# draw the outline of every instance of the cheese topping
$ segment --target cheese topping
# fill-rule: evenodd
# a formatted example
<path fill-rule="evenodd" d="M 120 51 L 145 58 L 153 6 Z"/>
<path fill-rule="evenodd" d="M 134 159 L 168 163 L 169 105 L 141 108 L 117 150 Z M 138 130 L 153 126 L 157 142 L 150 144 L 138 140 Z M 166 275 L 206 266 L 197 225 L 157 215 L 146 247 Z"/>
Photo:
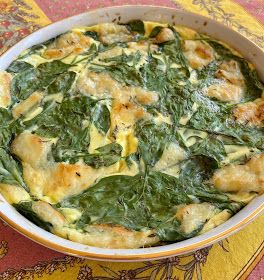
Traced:
<path fill-rule="evenodd" d="M 195 69 L 200 68 L 209 64 L 214 58 L 214 53 L 212 48 L 207 44 L 200 41 L 186 40 L 183 42 L 183 46 L 184 54 L 188 60 L 189 63 L 191 67 Z"/>
<path fill-rule="evenodd" d="M 228 166 L 222 168 L 216 171 L 212 179 L 214 185 L 219 189 L 224 191 L 233 192 L 248 192 L 255 191 L 253 192 L 263 193 L 264 189 L 264 155 L 257 155 L 259 156 L 252 157 L 246 164 L 242 165 L 238 165 L 232 164 Z"/>
<path fill-rule="evenodd" d="M 5 108 L 9 106 L 11 101 L 10 87 L 11 85 L 12 75 L 4 71 L 0 71 L 0 107 L 1 107 Z"/>

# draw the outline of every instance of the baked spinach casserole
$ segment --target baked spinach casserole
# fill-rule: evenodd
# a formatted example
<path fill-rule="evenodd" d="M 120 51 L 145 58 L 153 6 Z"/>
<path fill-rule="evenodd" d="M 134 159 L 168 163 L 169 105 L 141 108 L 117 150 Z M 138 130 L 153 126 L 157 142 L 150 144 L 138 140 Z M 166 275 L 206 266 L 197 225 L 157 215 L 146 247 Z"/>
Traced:
<path fill-rule="evenodd" d="M 105 23 L 89 27 L 76 28 L 55 38 L 24 51 L 6 70 L 0 72 L 0 144 L 0 192 L 20 213 L 37 225 L 57 235 L 79 243 L 106 248 L 136 248 L 160 245 L 191 238 L 212 229 L 226 221 L 254 198 L 264 192 L 264 88 L 253 67 L 238 53 L 223 43 L 184 27 L 135 20 L 125 24 Z"/>

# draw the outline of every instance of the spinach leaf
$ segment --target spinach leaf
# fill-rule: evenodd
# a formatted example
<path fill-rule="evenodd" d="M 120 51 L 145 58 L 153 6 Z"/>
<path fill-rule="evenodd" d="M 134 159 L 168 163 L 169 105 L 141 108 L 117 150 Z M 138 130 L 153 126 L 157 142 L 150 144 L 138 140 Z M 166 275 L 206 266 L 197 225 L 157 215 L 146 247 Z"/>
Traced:
<path fill-rule="evenodd" d="M 160 100 L 158 105 L 156 105 L 158 110 L 161 112 L 166 115 L 170 115 L 173 122 L 174 126 L 178 126 L 180 121 L 181 117 L 188 115 L 191 112 L 193 104 L 194 104 L 195 100 L 193 95 L 192 92 L 187 89 L 176 86 L 168 86 L 167 90 L 160 94 Z"/>
<path fill-rule="evenodd" d="M 182 180 L 187 180 L 199 184 L 206 180 L 210 178 L 213 173 L 213 172 L 217 167 L 216 161 L 212 158 L 202 155 L 194 155 L 196 156 L 192 156 L 181 162 L 180 169 L 180 177 L 178 177 Z"/>
<path fill-rule="evenodd" d="M 214 76 L 219 66 L 219 61 L 215 60 L 211 62 L 206 66 L 205 66 L 200 70 L 197 71 L 197 77 L 199 81 L 199 83 L 197 87 L 199 89 L 203 89 L 201 88 L 207 87 L 214 83 L 217 83 L 218 81 Z"/>
<path fill-rule="evenodd" d="M 255 127 L 247 126 L 241 124 L 234 121 L 230 115 L 231 108 L 226 108 L 220 107 L 212 108 L 201 105 L 190 120 L 188 124 L 190 128 L 194 128 L 199 130 L 203 130 L 214 134 L 223 135 L 233 137 L 234 141 L 234 144 L 244 144 L 248 146 L 255 147 L 260 149 L 264 149 L 264 138 L 262 129 L 259 129 Z"/>
<path fill-rule="evenodd" d="M 240 67 L 242 73 L 245 79 L 246 86 L 247 90 L 245 100 L 253 100 L 260 97 L 264 89 L 264 85 L 263 84 L 258 77 L 255 68 L 254 70 L 250 69 L 250 68 L 247 61 L 243 59 L 239 59 Z"/>
<path fill-rule="evenodd" d="M 99 102 L 98 102 L 93 111 L 92 121 L 101 134 L 105 134 L 107 133 L 110 127 L 110 113 L 106 105 L 102 104 Z"/>
<path fill-rule="evenodd" d="M 99 168 L 103 166 L 109 166 L 115 163 L 121 159 L 122 146 L 117 143 L 111 143 L 97 149 L 98 153 L 90 154 L 86 151 L 73 151 L 68 149 L 60 153 L 60 157 L 57 156 L 56 159 L 58 161 L 68 161 L 71 163 L 76 163 L 79 159 L 83 159 L 83 160 L 86 164 L 91 166 L 95 168 Z"/>
<path fill-rule="evenodd" d="M 111 151 L 97 150 L 101 153 L 91 155 L 87 152 L 90 140 L 89 132 L 89 123 L 94 122 L 95 126 L 104 134 L 109 130 L 110 124 L 110 114 L 106 106 L 107 105 L 100 104 L 100 101 L 91 99 L 87 96 L 76 96 L 74 97 L 64 98 L 61 104 L 51 103 L 45 104 L 43 112 L 32 120 L 24 123 L 25 127 L 37 126 L 37 130 L 35 131 L 38 135 L 46 137 L 58 137 L 58 140 L 52 149 L 52 153 L 56 161 L 65 161 L 76 162 L 79 158 L 83 158 L 86 163 L 97 168 L 101 166 L 108 166 L 120 159 L 120 153 L 117 148 Z M 84 125 L 85 120 L 88 124 Z"/>
<path fill-rule="evenodd" d="M 11 85 L 11 91 L 13 98 L 18 98 L 16 99 L 21 100 L 25 99 L 35 91 L 41 88 L 39 78 L 39 74 L 36 68 L 30 68 L 18 74 L 13 78 Z"/>
<path fill-rule="evenodd" d="M 228 48 L 222 44 L 214 40 L 208 39 L 204 39 L 217 53 L 220 56 L 225 58 L 227 57 L 231 58 L 236 57 L 229 48 Z"/>
<path fill-rule="evenodd" d="M 223 143 L 215 137 L 211 135 L 200 142 L 198 142 L 190 147 L 191 153 L 194 155 L 203 155 L 211 158 L 215 160 L 218 164 L 219 165 L 222 160 L 224 160 L 227 154 L 226 153 L 225 148 Z"/>
<path fill-rule="evenodd" d="M 97 32 L 93 31 L 85 31 L 84 34 L 86 36 L 88 36 L 94 39 L 95 40 L 99 41 L 99 37 Z"/>
<path fill-rule="evenodd" d="M 32 202 L 28 201 L 27 202 L 25 201 L 26 202 L 21 202 L 17 204 L 13 204 L 13 205 L 19 213 L 26 217 L 29 220 L 38 226 L 48 231 L 52 228 L 52 225 L 49 223 L 42 220 L 32 209 Z"/>
<path fill-rule="evenodd" d="M 61 74 L 67 71 L 71 66 L 70 64 L 66 64 L 60 61 L 56 60 L 55 61 L 43 63 L 36 68 L 30 68 L 17 74 L 12 81 L 11 89 L 13 94 L 17 99 L 21 100 L 25 99 L 36 90 L 45 90 L 57 77 L 57 75 Z M 55 85 L 51 86 L 54 87 Z"/>
<path fill-rule="evenodd" d="M 83 156 L 83 159 L 85 163 L 95 168 L 99 168 L 103 166 L 109 166 L 115 163 L 121 159 L 122 147 L 122 146 L 117 143 L 111 143 L 99 148 L 96 150 L 100 153 L 91 154 L 87 154 Z"/>
<path fill-rule="evenodd" d="M 164 27 L 160 26 L 155 26 L 152 30 L 149 36 L 151 38 L 156 37 L 159 33 Z"/>
<path fill-rule="evenodd" d="M 11 112 L 10 111 L 10 110 L 4 108 L 0 108 L 0 117 L 1 121 L 0 128 L 0 147 L 6 148 L 9 145 L 13 135 L 16 131 L 19 125 L 18 124 L 18 120 L 16 121 L 14 120 Z"/>
<path fill-rule="evenodd" d="M 0 148 L 0 182 L 6 184 L 11 184 L 23 187 L 26 191 L 30 191 L 23 180 L 21 167 L 4 149 Z"/>
<path fill-rule="evenodd" d="M 10 73 L 20 73 L 26 70 L 34 68 L 34 66 L 26 62 L 18 60 L 16 60 L 12 62 L 9 66 L 6 71 Z"/>
<path fill-rule="evenodd" d="M 127 85 L 140 86 L 143 84 L 142 78 L 139 72 L 135 67 L 141 56 L 139 52 L 135 52 L 134 54 L 128 55 L 127 56 L 124 52 L 121 56 L 117 56 L 112 58 L 105 59 L 102 61 L 107 62 L 113 62 L 109 65 L 100 65 L 92 66 L 89 68 L 91 71 L 98 72 L 106 71 L 112 78 L 121 83 L 126 83 Z"/>
<path fill-rule="evenodd" d="M 137 32 L 143 35 L 145 34 L 145 29 L 143 21 L 139 20 L 132 20 L 130 21 L 126 24 L 129 30 L 135 32 Z"/>
<path fill-rule="evenodd" d="M 115 43 L 104 45 L 106 44 L 100 43 L 98 47 L 98 52 L 104 52 L 114 48 L 118 46 L 122 48 L 124 48 L 128 47 L 128 44 L 125 42 L 115 42 Z"/>
<path fill-rule="evenodd" d="M 194 190 L 192 186 L 188 182 L 182 181 L 172 176 L 159 172 L 150 172 L 147 176 L 144 174 L 139 174 L 135 176 L 117 175 L 111 176 L 104 178 L 81 194 L 69 198 L 61 202 L 57 207 L 71 207 L 80 209 L 83 213 L 81 219 L 77 222 L 76 226 L 82 228 L 89 224 L 107 224 L 122 225 L 127 228 L 135 230 L 156 229 L 157 233 L 161 240 L 168 241 L 182 240 L 197 234 L 201 228 L 187 236 L 180 230 L 180 222 L 175 219 L 176 205 L 193 203 L 192 197 L 195 192 L 200 196 L 202 201 L 206 201 L 214 197 L 216 202 L 220 205 L 229 202 L 228 197 L 213 189 L 205 188 L 201 187 Z"/>
<path fill-rule="evenodd" d="M 157 228 L 159 224 L 173 217 L 175 211 L 172 206 L 180 202 L 190 202 L 189 197 L 185 194 L 180 192 L 173 184 L 174 177 L 162 179 L 165 174 L 157 173 L 153 173 L 149 177 L 146 185 L 145 180 L 143 175 L 130 176 L 122 175 L 111 176 L 102 179 L 95 185 L 80 195 L 72 197 L 60 203 L 62 207 L 78 207 L 84 211 L 81 220 L 82 225 L 93 223 L 103 223 L 120 224 L 130 229 L 139 230 L 146 228 Z M 96 220 L 91 218 L 96 216 Z"/>
<path fill-rule="evenodd" d="M 77 96 L 72 98 L 65 98 L 61 104 L 51 103 L 46 105 L 48 110 L 46 112 L 39 114 L 33 123 L 37 124 L 38 128 L 36 131 L 37 134 L 41 133 L 40 134 L 46 137 L 56 137 L 60 135 L 63 137 L 68 137 L 65 135 L 71 134 L 73 139 L 78 135 L 78 131 L 83 129 L 82 121 L 86 120 L 90 120 L 91 111 L 93 107 L 96 102 L 87 96 Z"/>
<path fill-rule="evenodd" d="M 80 96 L 72 98 L 65 98 L 62 103 L 53 107 L 35 121 L 38 125 L 38 129 L 36 131 L 37 135 L 48 137 L 57 137 L 59 138 L 56 144 L 53 148 L 53 154 L 56 161 L 61 159 L 65 153 L 65 156 L 72 151 L 78 151 L 87 150 L 90 141 L 89 136 L 89 131 L 88 127 L 83 125 L 83 120 L 89 121 L 92 109 L 95 103 L 96 102 L 88 97 L 84 96 Z"/>
<path fill-rule="evenodd" d="M 127 64 L 129 63 L 133 65 L 134 66 L 140 61 L 141 57 L 141 55 L 139 51 L 136 52 L 132 54 L 127 54 L 123 52 L 122 55 L 114 56 L 116 57 L 111 57 L 103 59 L 101 60 L 104 62 L 112 62 L 116 64 Z"/>
<path fill-rule="evenodd" d="M 153 91 L 162 92 L 166 87 L 166 72 L 162 71 L 164 64 L 159 58 L 154 57 L 150 52 L 147 58 L 147 63 L 144 64 L 140 69 L 140 73 L 142 86 L 146 87 L 148 89 Z"/>
<path fill-rule="evenodd" d="M 139 142 L 138 146 L 140 154 L 144 161 L 146 165 L 154 166 L 156 162 L 160 159 L 165 148 L 168 143 L 171 142 L 172 136 L 172 130 L 171 126 L 165 123 L 158 125 L 151 121 L 142 121 L 137 122 L 135 132 Z"/>
<path fill-rule="evenodd" d="M 42 76 L 43 75 L 50 76 L 60 74 L 66 72 L 71 66 L 71 64 L 67 64 L 62 62 L 63 61 L 57 60 L 55 60 L 53 61 L 40 64 L 37 68 L 40 72 Z"/>
<path fill-rule="evenodd" d="M 60 92 L 64 94 L 69 91 L 75 79 L 76 75 L 76 73 L 71 71 L 69 72 L 63 73 L 57 76 L 55 80 L 48 86 L 47 90 L 48 94 L 53 94 L 58 93 Z"/>
<path fill-rule="evenodd" d="M 261 96 L 261 94 L 264 88 L 263 84 L 258 77 L 255 68 L 254 70 L 250 69 L 248 62 L 245 59 L 238 56 L 232 53 L 232 51 L 220 43 L 216 41 L 212 40 L 206 40 L 214 49 L 218 54 L 220 57 L 219 61 L 220 60 L 230 60 L 232 59 L 238 62 L 240 66 L 241 71 L 245 79 L 246 87 L 247 88 L 246 92 L 246 96 L 245 100 L 253 100 Z"/>
<path fill-rule="evenodd" d="M 163 53 L 167 56 L 168 56 L 172 63 L 175 63 L 180 65 L 183 72 L 183 74 L 185 77 L 189 77 L 190 75 L 189 69 L 189 65 L 187 60 L 184 55 L 180 45 L 180 38 L 176 36 L 175 39 L 175 40 L 164 43 L 163 48 Z"/>
<path fill-rule="evenodd" d="M 181 223 L 177 220 L 175 219 L 171 219 L 167 221 L 166 221 L 160 225 L 158 229 L 157 230 L 157 235 L 159 236 L 160 240 L 170 242 L 175 242 L 176 239 L 178 241 L 190 238 L 196 236 L 200 232 L 203 227 L 204 223 L 199 226 L 192 232 L 188 234 L 181 232 L 180 227 Z"/>

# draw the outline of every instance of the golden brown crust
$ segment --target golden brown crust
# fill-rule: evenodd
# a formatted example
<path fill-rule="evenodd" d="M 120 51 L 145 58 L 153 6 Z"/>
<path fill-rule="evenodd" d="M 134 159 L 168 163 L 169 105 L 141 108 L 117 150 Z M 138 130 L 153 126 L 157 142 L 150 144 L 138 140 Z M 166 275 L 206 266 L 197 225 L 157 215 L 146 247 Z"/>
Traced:
<path fill-rule="evenodd" d="M 11 94 L 10 89 L 11 87 L 12 75 L 8 73 L 5 71 L 0 71 L 0 107 L 1 107 L 5 108 L 9 106 L 11 102 Z"/>
<path fill-rule="evenodd" d="M 53 229 L 55 233 L 69 239 L 73 241 L 79 242 L 87 245 L 106 248 L 117 248 L 130 249 L 134 248 L 147 247 L 155 244 L 159 242 L 159 238 L 156 236 L 154 231 L 134 231 L 126 229 L 122 226 L 102 225 L 93 225 L 85 227 L 85 232 L 78 231 L 74 229 L 70 229 L 65 227 L 63 228 L 56 227 Z"/>
<path fill-rule="evenodd" d="M 160 32 L 157 34 L 156 39 L 158 43 L 163 43 L 167 41 L 170 41 L 175 39 L 174 32 L 169 28 L 162 28 Z"/>
<path fill-rule="evenodd" d="M 182 231 L 186 234 L 189 234 L 195 230 L 196 230 L 206 221 L 212 218 L 217 212 L 217 208 L 211 204 L 207 203 L 203 203 L 199 204 L 194 204 L 184 205 L 180 207 L 179 206 L 175 216 L 177 219 L 181 221 L 181 225 L 180 227 Z"/>
<path fill-rule="evenodd" d="M 41 199 L 43 196 L 48 197 L 51 201 L 55 203 L 68 196 L 80 193 L 91 185 L 100 177 L 109 174 L 117 172 L 118 168 L 118 164 L 103 168 L 95 169 L 84 164 L 78 164 L 56 163 L 47 160 L 47 156 L 50 151 L 51 146 L 53 142 L 50 140 L 28 132 L 25 132 L 16 137 L 12 144 L 12 152 L 22 160 L 24 180 L 30 189 L 30 192 L 37 197 Z"/>
<path fill-rule="evenodd" d="M 254 192 L 263 193 L 264 189 L 264 154 L 263 154 L 252 157 L 246 164 L 242 165 L 232 164 L 228 166 L 223 167 L 217 170 L 214 174 L 212 178 L 212 182 L 214 186 L 222 191 L 227 192 L 249 192 L 253 191 Z"/>
<path fill-rule="evenodd" d="M 79 54 L 81 53 L 92 44 L 93 40 L 93 39 L 89 37 L 84 35 L 80 32 L 70 32 L 65 34 L 58 37 L 55 41 L 55 42 L 50 45 L 47 50 L 44 51 L 43 56 L 48 59 L 61 58 L 71 53 L 75 54 Z"/>
<path fill-rule="evenodd" d="M 263 99 L 259 99 L 254 102 L 250 102 L 243 104 L 237 106 L 234 110 L 234 116 L 236 120 L 237 121 L 241 123 L 257 126 L 262 127 L 264 127 L 264 94 L 262 98 Z"/>
<path fill-rule="evenodd" d="M 220 64 L 218 71 L 217 71 L 215 76 L 220 79 L 224 79 L 225 80 L 231 84 L 236 85 L 242 87 L 246 84 L 245 83 L 243 75 L 241 72 L 240 67 L 237 61 L 231 60 L 229 61 L 225 61 Z"/>
<path fill-rule="evenodd" d="M 24 131 L 24 132 L 18 135 L 14 140 L 11 145 L 11 152 L 20 158 L 22 161 L 31 165 L 34 167 L 45 166 L 47 165 L 47 154 L 50 152 L 51 146 L 53 142 L 51 139 L 46 139 L 48 138 L 41 137 L 35 134 L 31 134 L 30 132 Z"/>
<path fill-rule="evenodd" d="M 22 101 L 13 108 L 12 113 L 14 118 L 19 118 L 30 110 L 35 106 L 39 104 L 43 97 L 44 96 L 43 93 L 39 92 L 35 92 L 31 94 L 26 100 Z"/>
<path fill-rule="evenodd" d="M 103 23 L 98 26 L 98 30 L 100 41 L 104 43 L 105 44 L 112 44 L 118 42 L 126 42 L 131 41 L 133 37 L 132 34 L 130 34 L 129 30 L 123 25 L 119 25 L 112 23 Z"/>
<path fill-rule="evenodd" d="M 2 184 L 1 182 L 0 187 L 0 192 L 10 204 L 16 204 L 21 202 L 22 201 L 26 201 L 31 199 L 30 196 L 26 190 L 19 186 L 7 184 Z"/>
<path fill-rule="evenodd" d="M 66 222 L 66 220 L 64 216 L 59 212 L 52 207 L 49 203 L 42 201 L 37 201 L 32 203 L 32 210 L 43 220 L 52 224 L 53 226 L 58 227 L 63 227 Z"/>
<path fill-rule="evenodd" d="M 189 40 L 185 40 L 182 45 L 184 53 L 191 67 L 195 69 L 198 69 L 209 64 L 210 62 L 214 60 L 214 52 L 211 46 L 203 42 L 199 41 Z"/>
<path fill-rule="evenodd" d="M 225 61 L 221 63 L 218 70 L 214 76 L 219 79 L 218 83 L 211 85 L 204 90 L 204 94 L 210 97 L 216 98 L 221 101 L 238 103 L 242 99 L 244 95 L 244 89 L 245 85 L 244 78 L 240 70 L 239 64 L 233 60 Z"/>

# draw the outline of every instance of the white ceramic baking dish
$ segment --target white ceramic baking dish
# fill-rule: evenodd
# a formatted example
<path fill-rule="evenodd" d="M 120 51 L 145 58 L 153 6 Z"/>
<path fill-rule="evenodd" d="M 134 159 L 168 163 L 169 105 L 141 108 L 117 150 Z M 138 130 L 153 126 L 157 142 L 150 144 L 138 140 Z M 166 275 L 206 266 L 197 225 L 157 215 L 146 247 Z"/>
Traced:
<path fill-rule="evenodd" d="M 115 21 L 126 22 L 133 19 L 139 19 L 149 21 L 165 22 L 172 24 L 183 25 L 221 40 L 234 48 L 255 65 L 261 79 L 264 80 L 264 53 L 253 43 L 238 33 L 217 22 L 199 15 L 170 8 L 149 6 L 121 6 L 101 9 L 91 11 L 71 17 L 49 25 L 37 31 L 25 38 L 7 51 L 0 58 L 0 69 L 5 70 L 13 60 L 24 50 L 34 45 L 45 41 L 67 31 L 75 26 L 93 25 L 98 23 Z M 223 224 L 208 232 L 199 236 L 173 244 L 149 248 L 131 249 L 106 249 L 89 246 L 73 242 L 59 237 L 40 228 L 32 223 L 21 215 L 0 195 L 0 217 L 12 227 L 21 233 L 35 241 L 45 246 L 64 253 L 81 257 L 100 260 L 123 261 L 131 261 L 162 258 L 182 254 L 208 246 L 234 233 L 239 230 L 259 215 L 264 208 L 264 195 L 257 197 L 243 209 Z"/>

